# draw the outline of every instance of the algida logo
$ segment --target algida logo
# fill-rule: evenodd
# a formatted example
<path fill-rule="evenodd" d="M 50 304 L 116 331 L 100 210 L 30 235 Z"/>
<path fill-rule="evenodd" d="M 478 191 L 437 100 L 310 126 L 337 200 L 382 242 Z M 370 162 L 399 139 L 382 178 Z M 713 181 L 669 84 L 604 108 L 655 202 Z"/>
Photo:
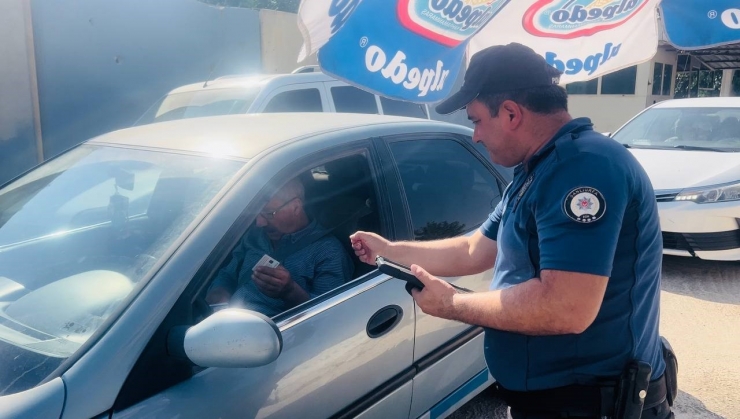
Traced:
<path fill-rule="evenodd" d="M 510 0 L 399 0 L 397 8 L 398 17 L 402 25 L 412 32 L 443 45 L 450 47 L 458 46 L 475 33 L 493 18 Z"/>
<path fill-rule="evenodd" d="M 615 28 L 623 24 L 642 10 L 649 0 L 539 0 L 527 10 L 523 18 L 523 25 L 526 30 L 533 35 L 543 37 L 569 39 L 592 35 L 598 32 Z"/>

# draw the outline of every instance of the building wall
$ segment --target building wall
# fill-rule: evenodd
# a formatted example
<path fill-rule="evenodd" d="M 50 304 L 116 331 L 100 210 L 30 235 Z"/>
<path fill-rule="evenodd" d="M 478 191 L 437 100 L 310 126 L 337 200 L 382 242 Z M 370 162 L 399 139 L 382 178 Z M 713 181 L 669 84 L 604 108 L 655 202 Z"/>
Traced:
<path fill-rule="evenodd" d="M 39 161 L 35 130 L 34 108 L 35 76 L 32 70 L 33 62 L 33 44 L 30 35 L 31 24 L 29 11 L 24 1 L 12 0 L 0 0 L 0 174 L 0 184 L 33 166 Z"/>
<path fill-rule="evenodd" d="M 269 74 L 290 73 L 298 67 L 305 65 L 314 65 L 318 63 L 316 54 L 311 55 L 301 62 L 296 61 L 303 43 L 303 39 L 297 25 L 297 14 L 264 9 L 259 12 L 261 35 L 261 50 L 262 72 Z"/>
<path fill-rule="evenodd" d="M 659 49 L 655 56 L 651 62 L 651 66 L 649 70 L 649 80 L 651 84 L 648 86 L 647 93 L 647 104 L 648 106 L 661 101 L 673 98 L 675 87 L 675 82 L 677 70 L 677 65 L 678 55 L 676 51 L 668 51 L 659 47 Z M 655 64 L 671 65 L 672 69 L 671 75 L 668 81 L 670 84 L 670 90 L 668 95 L 653 95 L 653 87 L 655 82 L 654 77 Z M 662 83 L 666 83 L 664 79 Z M 658 79 L 659 83 L 662 80 Z"/>
<path fill-rule="evenodd" d="M 157 100 L 175 87 L 233 73 L 260 72 L 260 29 L 259 12 L 249 9 L 213 7 L 195 0 L 135 0 L 117 1 L 77 0 L 73 2 L 52 0 L 31 0 L 32 8 L 44 152 L 47 159 L 87 139 L 109 131 L 130 126 Z"/>
<path fill-rule="evenodd" d="M 660 101 L 671 99 L 674 91 L 677 59 L 677 54 L 660 48 L 651 61 L 639 64 L 637 68 L 634 94 L 622 95 L 601 94 L 601 85 L 603 78 L 599 80 L 598 94 L 590 95 L 570 94 L 569 99 L 570 113 L 574 116 L 587 116 L 591 118 L 595 129 L 602 132 L 613 132 L 642 110 L 651 105 Z M 671 86 L 669 95 L 653 95 L 653 76 L 656 63 L 671 64 L 672 68 L 670 80 Z"/>

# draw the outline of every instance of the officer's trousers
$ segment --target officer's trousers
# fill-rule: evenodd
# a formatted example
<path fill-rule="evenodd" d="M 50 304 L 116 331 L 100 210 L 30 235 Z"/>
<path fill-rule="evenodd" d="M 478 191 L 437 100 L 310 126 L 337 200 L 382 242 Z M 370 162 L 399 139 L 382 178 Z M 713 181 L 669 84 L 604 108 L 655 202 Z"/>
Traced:
<path fill-rule="evenodd" d="M 510 419 L 558 419 L 567 418 L 590 419 L 602 419 L 599 417 L 577 416 L 563 416 L 562 414 L 555 412 L 539 412 L 535 410 L 522 410 L 510 409 L 509 416 Z M 640 419 L 674 419 L 675 417 L 667 401 L 665 401 L 661 404 L 649 409 L 643 410 Z"/>

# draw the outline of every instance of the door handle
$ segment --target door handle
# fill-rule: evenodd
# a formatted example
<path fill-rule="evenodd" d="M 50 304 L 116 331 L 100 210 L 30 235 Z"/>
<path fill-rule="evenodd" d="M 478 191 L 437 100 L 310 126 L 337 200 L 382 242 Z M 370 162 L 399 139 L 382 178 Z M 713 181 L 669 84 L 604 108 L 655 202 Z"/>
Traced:
<path fill-rule="evenodd" d="M 399 323 L 403 316 L 403 311 L 401 307 L 396 305 L 391 305 L 383 308 L 376 312 L 369 320 L 366 329 L 367 334 L 371 338 L 377 338 L 387 333 L 395 327 Z"/>

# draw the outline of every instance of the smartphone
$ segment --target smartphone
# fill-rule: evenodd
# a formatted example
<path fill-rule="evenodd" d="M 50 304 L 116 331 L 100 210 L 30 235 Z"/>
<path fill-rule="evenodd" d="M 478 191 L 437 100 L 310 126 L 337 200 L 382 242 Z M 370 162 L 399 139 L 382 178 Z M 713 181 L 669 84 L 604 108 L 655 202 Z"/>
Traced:
<path fill-rule="evenodd" d="M 423 289 L 424 287 L 423 283 L 411 272 L 409 267 L 399 264 L 384 258 L 381 256 L 376 256 L 376 264 L 381 272 L 388 275 L 407 282 L 407 290 L 410 293 L 409 285 L 413 288 Z"/>

